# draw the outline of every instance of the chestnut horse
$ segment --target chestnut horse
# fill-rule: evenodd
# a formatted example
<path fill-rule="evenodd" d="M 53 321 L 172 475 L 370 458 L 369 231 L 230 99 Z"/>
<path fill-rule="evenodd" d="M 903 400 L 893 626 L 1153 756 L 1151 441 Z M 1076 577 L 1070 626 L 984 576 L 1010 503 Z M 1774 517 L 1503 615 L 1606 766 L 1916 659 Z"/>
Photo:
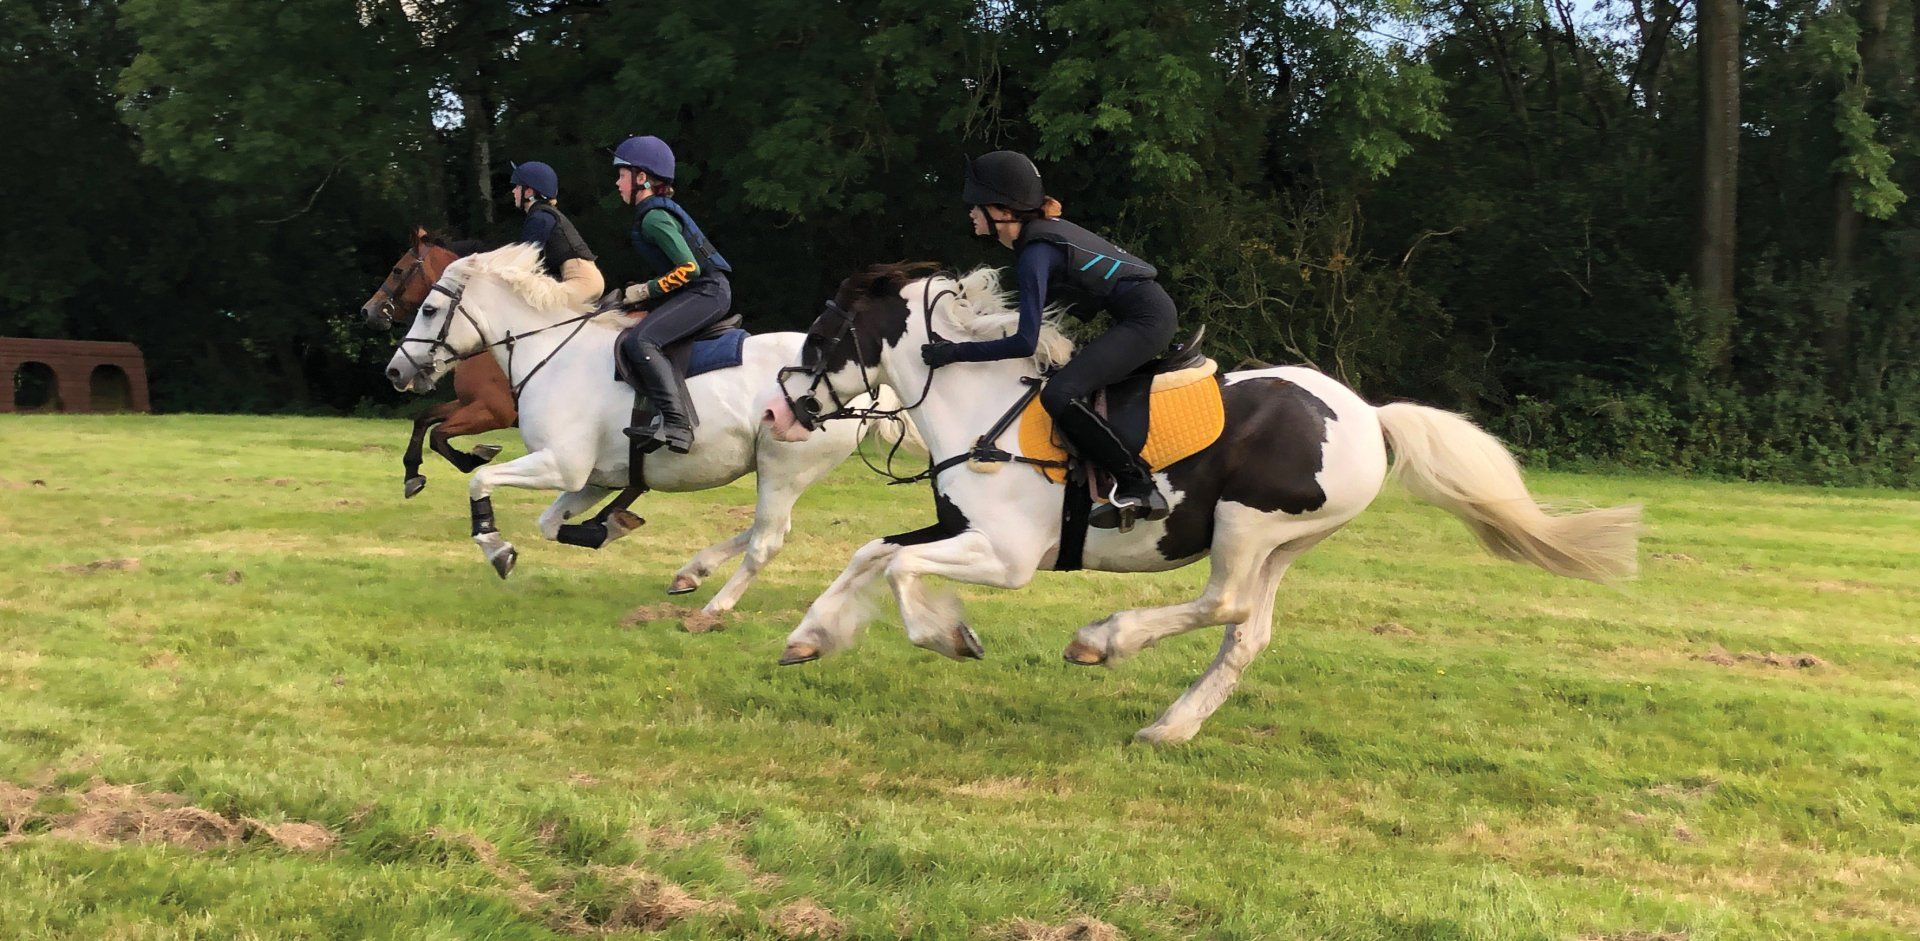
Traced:
<path fill-rule="evenodd" d="M 459 363 L 454 373 L 455 400 L 430 406 L 415 417 L 409 445 L 403 458 L 405 498 L 411 498 L 424 489 L 427 480 L 420 473 L 423 439 L 431 428 L 431 447 L 464 474 L 490 462 L 501 451 L 499 445 L 481 444 L 471 454 L 454 448 L 448 439 L 514 427 L 518 420 L 517 408 L 505 373 L 492 357 L 476 357 Z M 477 248 L 477 244 L 450 243 L 432 235 L 423 227 L 415 226 L 410 234 L 411 246 L 361 309 L 369 325 L 382 331 L 413 315 L 449 263 Z"/>

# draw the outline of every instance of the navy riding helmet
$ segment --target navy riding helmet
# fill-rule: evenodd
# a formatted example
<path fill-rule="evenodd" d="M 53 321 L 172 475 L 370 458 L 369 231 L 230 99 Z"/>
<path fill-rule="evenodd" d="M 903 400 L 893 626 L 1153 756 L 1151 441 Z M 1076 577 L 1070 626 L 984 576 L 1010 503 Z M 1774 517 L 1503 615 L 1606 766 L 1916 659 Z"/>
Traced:
<path fill-rule="evenodd" d="M 558 182 L 556 172 L 546 162 L 530 161 L 524 163 L 512 164 L 511 184 L 524 186 L 532 190 L 542 198 L 555 199 L 558 194 Z"/>
<path fill-rule="evenodd" d="M 613 150 L 613 163 L 615 167 L 627 166 L 646 172 L 651 177 L 669 180 L 675 179 L 676 162 L 671 148 L 662 140 L 654 135 L 629 137 Z"/>

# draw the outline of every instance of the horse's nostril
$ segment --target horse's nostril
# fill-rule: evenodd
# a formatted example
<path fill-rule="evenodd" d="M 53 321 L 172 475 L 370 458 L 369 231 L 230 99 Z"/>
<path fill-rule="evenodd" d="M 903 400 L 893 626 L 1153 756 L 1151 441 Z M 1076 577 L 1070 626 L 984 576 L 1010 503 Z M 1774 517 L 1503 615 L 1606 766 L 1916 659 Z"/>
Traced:
<path fill-rule="evenodd" d="M 396 367 L 389 367 L 386 373 L 388 378 L 393 381 L 397 381 L 401 378 L 400 370 Z"/>

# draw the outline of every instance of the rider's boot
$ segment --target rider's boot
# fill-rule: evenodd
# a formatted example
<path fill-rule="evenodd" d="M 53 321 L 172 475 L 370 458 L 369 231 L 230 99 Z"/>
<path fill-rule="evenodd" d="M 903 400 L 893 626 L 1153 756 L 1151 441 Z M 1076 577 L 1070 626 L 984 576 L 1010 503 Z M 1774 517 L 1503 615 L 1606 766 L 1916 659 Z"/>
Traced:
<path fill-rule="evenodd" d="M 627 375 L 637 388 L 651 402 L 654 418 L 648 426 L 631 425 L 624 430 L 642 453 L 649 453 L 664 446 L 676 453 L 687 453 L 693 445 L 694 427 L 685 398 L 686 389 L 679 379 L 669 358 L 656 345 L 642 341 L 625 363 Z"/>
<path fill-rule="evenodd" d="M 1054 416 L 1056 424 L 1081 457 L 1096 464 L 1113 476 L 1116 485 L 1107 502 L 1096 505 L 1089 516 L 1089 526 L 1128 532 L 1136 522 L 1162 520 L 1170 513 L 1168 503 L 1156 487 L 1147 464 L 1121 440 L 1108 423 L 1084 402 L 1076 401 Z"/>

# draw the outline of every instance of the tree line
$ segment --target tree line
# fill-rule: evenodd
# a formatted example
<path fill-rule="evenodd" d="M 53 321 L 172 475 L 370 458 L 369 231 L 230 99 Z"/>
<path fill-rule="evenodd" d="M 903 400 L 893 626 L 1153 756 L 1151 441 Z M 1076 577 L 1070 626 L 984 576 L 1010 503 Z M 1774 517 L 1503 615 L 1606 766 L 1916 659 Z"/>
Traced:
<path fill-rule="evenodd" d="M 758 330 L 804 325 L 841 277 L 872 262 L 930 258 L 959 268 L 1008 258 L 971 238 L 956 194 L 964 155 L 1007 146 L 1034 154 L 1070 217 L 1106 231 L 1159 265 L 1188 322 L 1207 324 L 1220 359 L 1315 364 L 1377 401 L 1407 397 L 1470 412 L 1537 460 L 1667 468 L 1759 479 L 1920 484 L 1920 315 L 1912 289 L 1920 272 L 1915 205 L 1920 9 L 1915 0 L 1358 0 L 859 0 L 658 5 L 572 0 L 123 0 L 14 0 L 0 9 L 0 119 L 12 132 L 0 152 L 11 212 L 0 232 L 0 334 L 137 341 L 147 353 L 158 407 L 175 410 L 384 412 L 403 403 L 379 375 L 394 338 L 367 333 L 352 312 L 402 251 L 412 222 L 499 242 L 520 224 L 504 195 L 509 160 L 543 159 L 560 169 L 563 201 L 615 282 L 636 272 L 605 149 L 629 133 L 658 133 L 681 155 L 680 193 L 736 267 L 736 306 Z"/>

